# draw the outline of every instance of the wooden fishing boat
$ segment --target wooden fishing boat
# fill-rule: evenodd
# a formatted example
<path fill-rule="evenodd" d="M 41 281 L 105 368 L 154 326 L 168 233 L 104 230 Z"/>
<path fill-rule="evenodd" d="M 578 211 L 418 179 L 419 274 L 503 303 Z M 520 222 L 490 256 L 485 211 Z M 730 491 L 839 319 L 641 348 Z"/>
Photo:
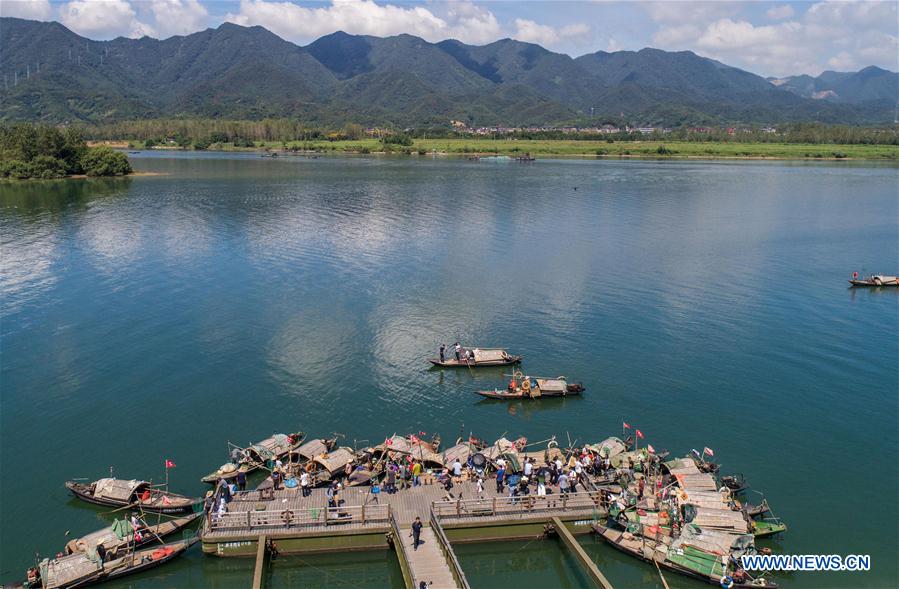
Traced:
<path fill-rule="evenodd" d="M 106 560 L 101 567 L 100 560 L 96 552 L 89 553 L 81 552 L 53 559 L 45 559 L 36 567 L 28 570 L 26 581 L 20 586 L 28 588 L 57 589 L 74 589 L 104 582 L 140 572 L 163 564 L 182 554 L 195 543 L 200 540 L 197 536 L 190 539 L 131 552 L 123 556 Z"/>
<path fill-rule="evenodd" d="M 743 474 L 733 474 L 720 477 L 721 483 L 730 490 L 733 495 L 741 493 L 745 491 L 750 487 Z"/>
<path fill-rule="evenodd" d="M 506 389 L 483 390 L 475 391 L 478 395 L 492 399 L 534 399 L 544 397 L 557 397 L 579 395 L 586 389 L 579 383 L 569 384 L 564 376 L 554 378 L 524 376 L 521 371 L 515 371 Z"/>
<path fill-rule="evenodd" d="M 74 481 L 66 481 L 65 486 L 78 498 L 94 504 L 112 507 L 127 507 L 132 506 L 146 511 L 170 514 L 190 512 L 200 508 L 203 502 L 202 498 L 192 498 L 162 490 L 146 481 L 136 480 L 126 480 L 111 478 L 103 478 L 89 484 L 85 484 Z"/>
<path fill-rule="evenodd" d="M 724 586 L 732 581 L 731 587 L 746 589 L 777 589 L 777 584 L 760 576 L 753 579 L 744 569 L 734 569 L 733 562 L 739 562 L 739 558 L 732 559 L 724 569 L 720 555 L 697 549 L 678 540 L 671 541 L 667 536 L 660 540 L 633 534 L 625 530 L 595 522 L 592 526 L 595 533 L 607 543 L 624 553 L 647 562 L 655 562 L 660 568 L 698 579 L 716 586 Z M 735 537 L 735 541 L 744 545 L 739 548 L 728 547 L 727 554 L 736 557 L 740 554 L 754 552 L 754 547 L 745 537 Z"/>
<path fill-rule="evenodd" d="M 276 460 L 282 460 L 302 444 L 305 438 L 305 432 L 297 432 L 290 434 L 274 434 L 268 438 L 244 448 L 232 446 L 230 462 L 224 464 L 215 471 L 200 479 L 204 482 L 214 484 L 223 479 L 229 480 L 235 478 L 239 472 L 249 473 L 259 469 Z"/>
<path fill-rule="evenodd" d="M 96 551 L 98 545 L 102 545 L 106 550 L 107 558 L 118 555 L 130 548 L 155 542 L 164 537 L 175 533 L 189 526 L 203 514 L 199 512 L 185 516 L 170 519 L 157 524 L 141 527 L 136 536 L 130 522 L 124 519 L 114 521 L 112 525 L 75 539 L 71 540 L 66 544 L 64 554 L 70 554 L 85 552 Z"/>
<path fill-rule="evenodd" d="M 297 476 L 304 470 L 312 474 L 316 471 L 317 467 L 314 462 L 315 457 L 323 454 L 327 454 L 336 445 L 337 437 L 326 439 L 310 439 L 288 453 L 288 476 Z"/>
<path fill-rule="evenodd" d="M 509 354 L 505 349 L 495 348 L 463 348 L 462 353 L 458 361 L 452 352 L 448 350 L 449 356 L 442 361 L 438 358 L 432 358 L 428 360 L 435 366 L 446 368 L 471 368 L 491 366 L 504 366 L 517 364 L 522 361 L 522 356 Z"/>
<path fill-rule="evenodd" d="M 343 477 L 345 473 L 346 465 L 355 463 L 356 455 L 352 448 L 346 447 L 340 447 L 333 450 L 315 457 L 313 461 L 317 468 L 314 474 L 314 481 L 319 484 Z"/>
<path fill-rule="evenodd" d="M 899 287 L 899 277 L 886 275 L 871 275 L 866 278 L 858 279 L 857 272 L 849 282 L 853 287 Z"/>
<path fill-rule="evenodd" d="M 750 520 L 750 527 L 753 534 L 756 538 L 768 537 L 776 535 L 787 531 L 787 525 L 776 518 L 767 518 L 760 520 Z"/>

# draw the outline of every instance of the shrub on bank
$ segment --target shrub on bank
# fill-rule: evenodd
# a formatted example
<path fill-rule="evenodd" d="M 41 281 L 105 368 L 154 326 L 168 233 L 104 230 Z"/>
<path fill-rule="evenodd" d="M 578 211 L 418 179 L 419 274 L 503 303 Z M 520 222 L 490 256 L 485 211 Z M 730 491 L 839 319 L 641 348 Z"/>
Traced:
<path fill-rule="evenodd" d="M 113 176 L 129 174 L 133 171 L 126 155 L 120 152 L 115 151 L 107 147 L 96 147 L 88 150 L 80 161 L 85 174 L 89 176 Z"/>
<path fill-rule="evenodd" d="M 79 130 L 74 128 L 60 128 L 44 125 L 17 124 L 13 125 L 0 125 L 0 178 L 23 179 L 35 178 L 50 179 L 83 173 L 96 176 L 129 174 L 132 170 L 127 156 L 108 147 L 88 148 Z"/>

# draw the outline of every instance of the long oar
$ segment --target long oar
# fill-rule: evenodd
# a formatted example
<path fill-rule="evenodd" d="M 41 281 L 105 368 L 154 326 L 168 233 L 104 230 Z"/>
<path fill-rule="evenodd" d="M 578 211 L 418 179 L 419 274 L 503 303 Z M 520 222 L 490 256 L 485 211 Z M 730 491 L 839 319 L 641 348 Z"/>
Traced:
<path fill-rule="evenodd" d="M 669 586 L 666 581 L 658 564 L 658 563 L 654 557 L 653 559 L 652 559 L 655 565 L 662 582 L 663 585 L 665 589 L 670 589 Z"/>

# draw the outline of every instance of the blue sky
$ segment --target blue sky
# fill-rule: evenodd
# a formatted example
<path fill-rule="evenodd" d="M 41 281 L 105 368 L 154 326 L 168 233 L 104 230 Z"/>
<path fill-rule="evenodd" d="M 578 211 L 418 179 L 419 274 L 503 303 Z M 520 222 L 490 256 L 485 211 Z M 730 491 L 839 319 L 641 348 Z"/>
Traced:
<path fill-rule="evenodd" d="M 596 51 L 635 50 L 650 46 L 670 50 L 689 50 L 759 74 L 779 76 L 802 73 L 816 75 L 824 70 L 852 71 L 872 64 L 895 71 L 899 68 L 896 0 L 833 0 L 802 2 L 662 0 L 664 1 L 554 0 L 481 1 L 477 0 L 318 0 L 2 0 L 0 14 L 40 20 L 58 20 L 79 34 L 95 39 L 109 39 L 117 36 L 165 38 L 217 26 L 224 22 L 264 26 L 284 38 L 302 45 L 336 30 L 381 36 L 408 33 L 433 41 L 452 38 L 479 45 L 510 36 L 575 56 Z"/>

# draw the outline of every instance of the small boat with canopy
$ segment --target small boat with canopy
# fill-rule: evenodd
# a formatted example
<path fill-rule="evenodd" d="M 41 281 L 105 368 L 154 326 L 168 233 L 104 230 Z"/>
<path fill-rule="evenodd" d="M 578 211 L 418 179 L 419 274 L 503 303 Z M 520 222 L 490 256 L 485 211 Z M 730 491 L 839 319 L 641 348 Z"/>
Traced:
<path fill-rule="evenodd" d="M 522 361 L 522 356 L 509 354 L 504 348 L 487 348 L 475 347 L 473 348 L 462 348 L 458 358 L 452 350 L 447 350 L 447 354 L 443 359 L 437 358 L 428 359 L 435 366 L 445 368 L 471 368 L 493 366 L 504 366 L 517 364 Z"/>
<path fill-rule="evenodd" d="M 296 432 L 291 434 L 274 434 L 268 438 L 244 448 L 230 444 L 231 450 L 230 462 L 224 464 L 218 469 L 202 478 L 203 482 L 215 484 L 221 479 L 230 480 L 236 477 L 239 472 L 247 474 L 270 465 L 276 460 L 282 460 L 302 444 L 306 434 L 302 432 Z"/>
<path fill-rule="evenodd" d="M 562 376 L 553 378 L 543 377 L 532 377 L 523 374 L 520 370 L 516 370 L 513 374 L 509 375 L 511 379 L 506 389 L 482 390 L 475 391 L 478 395 L 492 399 L 535 399 L 543 397 L 559 397 L 579 395 L 586 389 L 581 383 L 568 383 L 566 377 Z"/>
<path fill-rule="evenodd" d="M 131 550 L 119 557 L 110 558 L 108 554 L 102 559 L 96 550 L 75 553 L 41 561 L 39 565 L 27 571 L 27 580 L 20 587 L 48 589 L 74 589 L 116 579 L 161 565 L 182 554 L 200 539 L 195 536 L 189 539 L 140 550 Z"/>
<path fill-rule="evenodd" d="M 127 480 L 112 478 L 103 478 L 89 484 L 85 484 L 74 481 L 66 481 L 65 486 L 77 497 L 85 501 L 99 505 L 114 507 L 134 507 L 145 511 L 172 514 L 177 513 L 187 513 L 200 509 L 204 500 L 200 498 L 193 498 L 169 492 L 142 480 Z"/>
<path fill-rule="evenodd" d="M 878 275 L 871 275 L 865 278 L 860 278 L 857 272 L 853 272 L 853 278 L 849 280 L 852 287 L 899 287 L 899 277 L 890 275 L 876 274 Z"/>
<path fill-rule="evenodd" d="M 189 526 L 203 514 L 198 512 L 185 516 L 170 519 L 151 525 L 142 519 L 136 531 L 127 519 L 115 519 L 111 525 L 86 535 L 71 540 L 65 544 L 65 554 L 96 551 L 98 546 L 103 545 L 108 559 L 124 553 L 127 549 L 137 547 L 157 541 L 161 538 L 176 533 Z"/>

